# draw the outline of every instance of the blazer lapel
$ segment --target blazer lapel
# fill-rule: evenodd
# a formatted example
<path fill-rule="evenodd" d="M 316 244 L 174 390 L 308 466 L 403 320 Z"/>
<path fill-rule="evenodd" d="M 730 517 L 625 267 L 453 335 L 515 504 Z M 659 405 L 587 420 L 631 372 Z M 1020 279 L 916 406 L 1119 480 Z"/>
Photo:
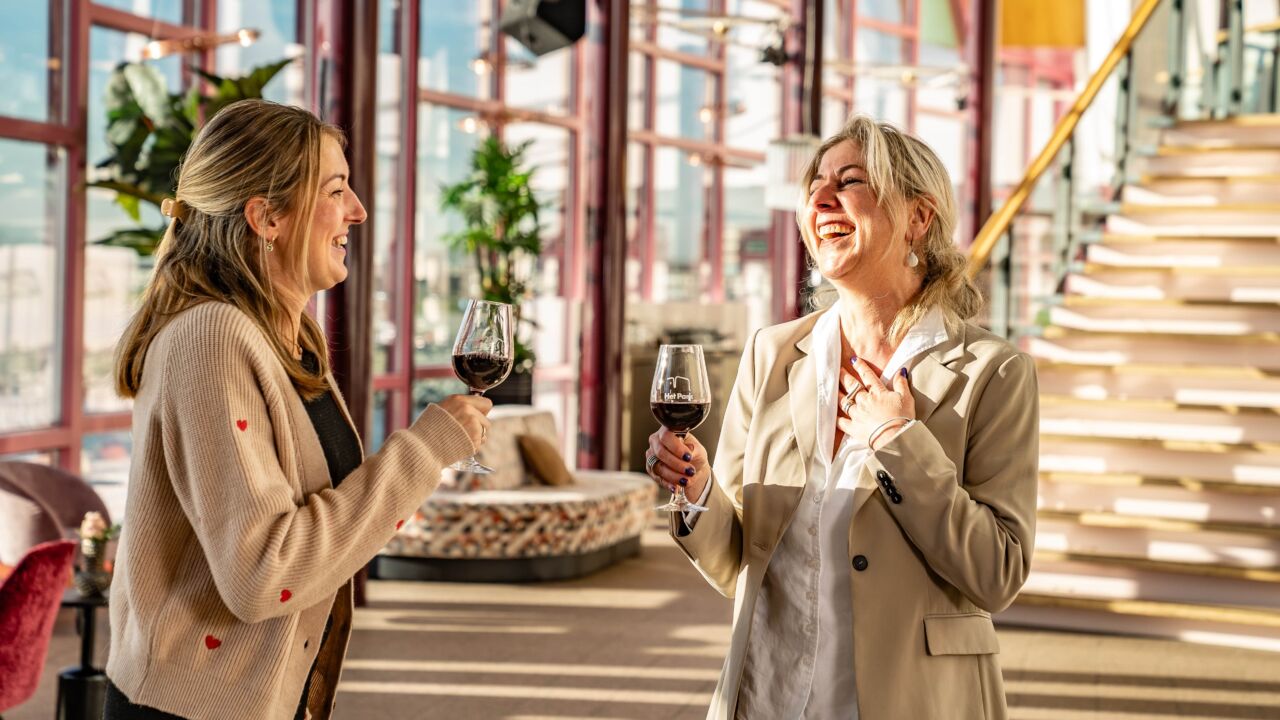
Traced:
<path fill-rule="evenodd" d="M 910 383 L 915 401 L 917 421 L 927 422 L 960 376 L 948 366 L 963 357 L 965 350 L 965 332 L 963 324 L 951 339 L 926 354 L 917 364 L 912 374 Z"/>
<path fill-rule="evenodd" d="M 790 365 L 787 371 L 790 412 L 798 448 L 806 468 L 809 459 L 814 456 L 816 441 L 816 394 L 817 382 L 815 364 L 810 354 L 812 343 L 812 333 L 806 333 L 794 346 L 800 354 Z M 804 484 L 805 480 L 801 477 L 800 484 Z"/>

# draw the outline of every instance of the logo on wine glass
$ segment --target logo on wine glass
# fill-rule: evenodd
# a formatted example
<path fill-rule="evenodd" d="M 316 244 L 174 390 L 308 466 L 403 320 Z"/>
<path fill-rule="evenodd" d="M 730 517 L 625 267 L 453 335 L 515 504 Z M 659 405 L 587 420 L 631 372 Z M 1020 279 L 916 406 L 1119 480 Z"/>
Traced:
<path fill-rule="evenodd" d="M 662 397 L 664 402 L 693 402 L 692 384 L 689 378 L 681 376 L 673 376 L 665 379 L 662 391 Z"/>

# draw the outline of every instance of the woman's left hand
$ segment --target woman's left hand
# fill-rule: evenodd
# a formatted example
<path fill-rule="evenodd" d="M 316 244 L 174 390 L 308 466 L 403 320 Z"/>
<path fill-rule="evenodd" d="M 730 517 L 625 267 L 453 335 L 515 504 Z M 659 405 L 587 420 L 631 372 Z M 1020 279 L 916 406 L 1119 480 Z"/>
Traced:
<path fill-rule="evenodd" d="M 914 419 L 916 415 L 914 400 L 905 368 L 893 377 L 892 387 L 886 387 L 879 377 L 877 372 L 863 360 L 855 360 L 852 364 L 853 372 L 842 368 L 840 375 L 842 392 L 839 401 L 838 428 L 859 443 L 866 443 L 869 435 L 886 422 L 894 418 Z M 886 427 L 875 439 L 873 450 L 877 449 L 895 435 L 907 421 L 902 421 Z M 852 405 L 844 402 L 844 397 L 856 390 Z"/>

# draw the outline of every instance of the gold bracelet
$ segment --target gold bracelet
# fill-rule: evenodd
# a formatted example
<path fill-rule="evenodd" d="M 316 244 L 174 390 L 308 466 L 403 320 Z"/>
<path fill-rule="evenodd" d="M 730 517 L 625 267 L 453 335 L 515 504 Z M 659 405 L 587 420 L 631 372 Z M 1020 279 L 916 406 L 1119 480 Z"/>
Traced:
<path fill-rule="evenodd" d="M 903 421 L 902 429 L 908 427 L 917 420 L 903 416 L 898 416 L 886 420 L 876 427 L 868 437 L 867 448 L 874 452 L 873 441 L 892 423 L 899 421 Z"/>

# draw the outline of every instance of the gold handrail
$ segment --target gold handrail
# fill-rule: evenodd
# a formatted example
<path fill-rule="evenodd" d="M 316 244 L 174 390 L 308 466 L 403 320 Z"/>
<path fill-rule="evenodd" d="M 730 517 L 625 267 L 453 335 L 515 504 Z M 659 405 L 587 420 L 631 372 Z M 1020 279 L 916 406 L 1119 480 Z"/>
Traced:
<path fill-rule="evenodd" d="M 1123 59 L 1159 4 L 1163 0 L 1145 0 L 1133 16 L 1128 26 L 1111 51 L 1090 79 L 1084 90 L 1066 114 L 1061 118 L 1048 142 L 1030 166 L 1012 195 L 984 224 L 971 246 L 967 270 L 970 277 L 976 277 L 986 264 L 999 238 L 1006 233 L 1014 218 L 1029 198 L 1036 183 L 1071 136 L 1084 113 L 1095 99 L 1105 82 Z"/>
<path fill-rule="evenodd" d="M 1280 19 L 1267 22 L 1243 28 L 1243 34 L 1260 34 L 1280 31 Z M 1219 30 L 1216 36 L 1217 41 L 1220 45 L 1228 42 L 1230 35 L 1229 30 Z"/>

